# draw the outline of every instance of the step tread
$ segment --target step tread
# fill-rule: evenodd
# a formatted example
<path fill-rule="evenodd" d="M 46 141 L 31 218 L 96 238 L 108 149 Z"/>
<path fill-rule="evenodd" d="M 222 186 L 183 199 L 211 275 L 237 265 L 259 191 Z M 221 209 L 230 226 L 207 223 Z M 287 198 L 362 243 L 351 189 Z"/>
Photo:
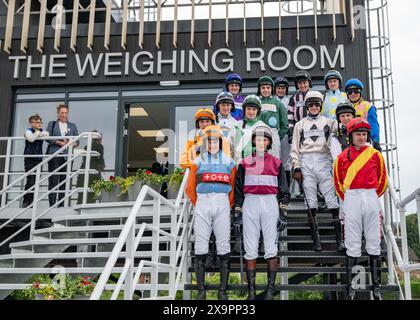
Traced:
<path fill-rule="evenodd" d="M 14 253 L 0 256 L 0 260 L 17 259 L 68 259 L 91 258 L 109 258 L 112 252 L 63 252 L 61 253 Z M 135 257 L 152 257 L 152 251 L 141 251 L 139 252 L 135 252 Z M 170 256 L 171 252 L 161 250 L 159 254 L 163 256 Z M 120 259 L 126 256 L 125 250 L 119 254 Z"/>
<path fill-rule="evenodd" d="M 68 215 L 60 217 L 53 218 L 51 222 L 56 222 L 76 220 L 106 220 L 104 219 L 116 220 L 128 217 L 130 213 L 126 212 L 128 213 L 94 213 L 84 214 Z M 152 217 L 152 213 L 149 214 L 151 215 L 144 215 L 144 213 L 140 212 L 137 214 L 137 218 L 145 218 Z M 172 211 L 168 210 L 162 210 L 161 213 L 169 213 Z"/>
<path fill-rule="evenodd" d="M 312 273 L 316 274 L 321 273 L 346 273 L 346 267 L 279 267 L 276 272 L 283 273 Z M 230 270 L 231 273 L 237 273 L 241 272 L 240 267 L 231 267 Z M 264 267 L 257 267 L 256 270 L 257 273 L 264 273 L 268 270 Z M 205 272 L 218 273 L 219 269 L 207 268 Z M 192 267 L 188 268 L 188 272 L 195 272 L 194 268 Z M 382 268 L 383 273 L 389 270 L 386 268 Z M 365 267 L 366 272 L 369 272 L 370 268 L 369 267 Z M 245 268 L 244 271 L 245 273 Z"/>
<path fill-rule="evenodd" d="M 70 227 L 53 226 L 48 228 L 40 229 L 35 230 L 33 234 L 53 233 L 56 232 L 79 232 L 102 231 L 111 231 L 122 230 L 125 226 L 120 224 L 118 225 L 106 225 L 78 226 L 68 226 Z M 171 224 L 169 223 L 161 223 L 159 228 L 170 228 Z M 141 224 L 136 224 L 136 229 L 140 229 L 141 228 Z"/>
<path fill-rule="evenodd" d="M 82 239 L 76 238 L 74 239 L 37 239 L 31 240 L 12 243 L 10 244 L 10 248 L 14 248 L 26 246 L 49 245 L 69 245 L 98 244 L 115 243 L 119 238 L 84 238 Z M 149 243 L 153 241 L 152 236 L 148 237 L 147 236 L 142 239 L 141 243 Z M 166 236 L 160 236 L 160 241 L 166 242 L 171 240 Z"/>
<path fill-rule="evenodd" d="M 33 268 L 23 267 L 21 268 L 0 268 L 0 274 L 36 274 L 40 273 L 47 274 L 56 274 L 60 271 L 56 267 L 48 268 L 50 267 L 37 268 Z M 66 266 L 65 271 L 66 273 L 79 274 L 98 274 L 103 272 L 104 267 L 94 267 L 72 268 L 67 268 Z M 114 267 L 112 270 L 113 273 L 121 273 L 124 268 L 122 267 Z"/>
<path fill-rule="evenodd" d="M 276 290 L 287 291 L 347 291 L 347 285 L 322 285 L 290 284 L 285 284 L 281 285 L 276 285 Z M 235 284 L 227 284 L 227 290 L 246 290 L 248 285 Z M 382 285 L 381 288 L 382 291 L 399 291 L 399 285 Z M 193 284 L 184 284 L 184 290 L 196 290 L 198 289 L 197 285 Z M 218 290 L 220 286 L 215 284 L 213 285 L 206 285 L 206 290 Z M 265 284 L 256 284 L 256 290 L 265 290 L 267 285 Z M 373 286 L 369 285 L 365 289 L 361 289 L 355 290 L 358 292 L 371 291 Z"/>

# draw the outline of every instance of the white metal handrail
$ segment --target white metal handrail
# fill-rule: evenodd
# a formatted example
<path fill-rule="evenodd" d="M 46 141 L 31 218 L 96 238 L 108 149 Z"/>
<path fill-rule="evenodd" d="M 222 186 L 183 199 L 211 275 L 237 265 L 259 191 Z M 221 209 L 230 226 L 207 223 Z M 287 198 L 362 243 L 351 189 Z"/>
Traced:
<path fill-rule="evenodd" d="M 409 251 L 406 221 L 406 217 L 407 213 L 406 206 L 413 201 L 416 200 L 419 229 L 420 231 L 420 188 L 412 193 L 403 200 L 399 202 L 397 194 L 390 182 L 388 185 L 388 189 L 384 196 L 385 212 L 385 231 L 388 242 L 388 269 L 393 265 L 392 257 L 395 256 L 397 266 L 404 274 L 404 282 L 405 300 L 412 300 L 411 287 L 411 281 L 410 272 L 416 270 L 420 270 L 420 263 L 410 264 L 409 257 Z M 399 213 L 400 218 L 401 246 L 401 254 L 396 238 L 391 221 L 391 216 L 390 203 L 392 203 L 395 208 Z M 393 281 L 393 271 L 388 273 Z"/>
<path fill-rule="evenodd" d="M 151 277 L 151 299 L 158 299 L 165 298 L 174 300 L 180 279 L 180 274 L 187 271 L 186 264 L 186 256 L 187 252 L 188 238 L 191 234 L 188 230 L 190 203 L 185 194 L 185 188 L 189 175 L 189 171 L 187 168 L 174 204 L 146 185 L 141 190 L 129 215 L 109 258 L 89 300 L 99 300 L 106 287 L 110 276 L 121 253 L 124 246 L 126 247 L 125 263 L 116 286 L 110 300 L 115 300 L 118 296 L 121 289 L 124 285 L 124 297 L 127 301 L 132 299 L 136 286 L 145 265 L 152 266 Z M 153 231 L 152 252 L 152 261 L 141 260 L 138 265 L 135 273 L 134 255 L 142 239 L 145 229 Z M 153 220 L 152 225 L 143 222 L 136 236 L 136 218 L 147 194 L 153 197 Z M 158 297 L 158 268 L 169 269 L 169 295 L 165 297 Z M 158 262 L 160 241 L 159 236 L 162 234 L 169 238 L 171 243 L 170 248 L 171 253 L 169 264 Z M 160 219 L 161 204 L 171 208 L 171 223 L 170 232 L 159 229 Z M 177 267 L 179 258 L 181 257 L 180 268 Z M 177 235 L 182 227 L 181 236 Z M 176 245 L 178 236 L 179 242 L 177 247 Z M 182 255 L 180 250 L 184 248 Z M 178 212 L 180 215 L 177 222 Z"/>
<path fill-rule="evenodd" d="M 32 210 L 31 221 L 0 243 L 0 247 L 31 226 L 30 238 L 32 239 L 36 225 L 36 221 L 48 213 L 54 208 L 70 199 L 72 195 L 79 192 L 83 192 L 83 199 L 82 204 L 86 203 L 88 189 L 89 175 L 98 172 L 90 169 L 90 162 L 91 156 L 98 156 L 98 153 L 92 151 L 92 140 L 100 138 L 100 134 L 96 132 L 84 132 L 77 136 L 58 136 L 44 137 L 39 139 L 46 140 L 66 139 L 68 142 L 54 153 L 49 155 L 36 166 L 8 185 L 8 176 L 10 169 L 10 160 L 13 156 L 11 153 L 13 141 L 25 140 L 25 137 L 0 137 L 0 141 L 7 141 L 5 160 L 5 170 L 3 180 L 3 188 L 0 192 L 0 196 L 2 196 L 2 205 L 0 209 L 0 213 L 14 203 L 16 203 L 28 193 L 34 193 L 32 204 L 20 211 L 0 226 L 0 230 L 9 224 L 29 210 Z M 65 195 L 53 206 L 48 208 L 38 215 L 38 210 L 39 202 L 52 193 L 57 193 L 64 184 L 66 185 Z M 30 188 L 22 192 L 16 197 L 6 204 L 6 197 L 8 192 L 22 182 L 29 176 L 35 174 L 35 184 Z M 56 157 L 64 157 L 68 160 L 53 171 L 48 173 L 41 179 L 42 167 Z M 51 189 L 40 195 L 40 185 L 54 175 L 64 175 L 67 177 Z M 69 189 L 69 185 L 73 178 L 81 173 L 84 174 L 84 188 L 76 188 L 71 191 Z M 86 151 L 79 152 L 77 155 L 73 156 L 73 148 L 74 144 L 87 137 L 87 144 Z M 74 161 L 81 157 L 86 157 L 85 168 L 73 171 L 71 168 Z M 59 172 L 66 167 L 66 172 Z M 67 151 L 67 154 L 63 154 L 62 151 Z"/>

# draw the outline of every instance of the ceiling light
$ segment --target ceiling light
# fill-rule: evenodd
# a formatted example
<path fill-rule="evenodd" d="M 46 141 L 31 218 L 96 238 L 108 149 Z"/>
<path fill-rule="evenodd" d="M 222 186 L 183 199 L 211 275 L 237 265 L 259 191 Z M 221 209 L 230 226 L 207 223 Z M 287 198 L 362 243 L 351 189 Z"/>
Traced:
<path fill-rule="evenodd" d="M 135 108 L 130 108 L 130 109 L 129 113 L 130 117 L 135 116 L 143 117 L 148 116 L 148 114 L 143 107 L 133 107 Z"/>
<path fill-rule="evenodd" d="M 160 130 L 137 130 L 138 134 L 145 138 L 156 137 L 156 138 L 159 137 L 163 138 L 165 137 L 164 133 Z"/>

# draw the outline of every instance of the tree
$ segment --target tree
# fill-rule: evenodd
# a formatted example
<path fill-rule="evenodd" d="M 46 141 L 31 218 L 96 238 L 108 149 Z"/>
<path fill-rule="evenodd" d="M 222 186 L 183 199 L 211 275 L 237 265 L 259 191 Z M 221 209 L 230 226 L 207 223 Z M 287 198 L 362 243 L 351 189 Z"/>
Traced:
<path fill-rule="evenodd" d="M 417 216 L 418 215 L 415 214 L 407 216 L 406 222 L 407 226 L 407 234 L 408 244 L 413 250 L 418 258 L 420 258 L 420 248 L 419 237 Z"/>

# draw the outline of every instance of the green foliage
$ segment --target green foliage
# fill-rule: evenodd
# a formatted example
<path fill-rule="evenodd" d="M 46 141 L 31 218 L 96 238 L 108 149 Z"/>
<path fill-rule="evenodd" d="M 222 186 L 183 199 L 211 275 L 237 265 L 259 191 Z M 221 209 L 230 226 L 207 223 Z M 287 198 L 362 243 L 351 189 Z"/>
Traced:
<path fill-rule="evenodd" d="M 163 176 L 159 174 L 153 173 L 149 170 L 144 169 L 140 169 L 136 172 L 136 176 L 137 180 L 143 181 L 144 184 L 149 185 L 160 185 L 167 181 L 168 180 L 168 176 Z"/>
<path fill-rule="evenodd" d="M 184 176 L 185 170 L 181 168 L 176 168 L 173 172 L 169 177 L 168 187 L 173 189 L 177 189 L 181 184 Z"/>
<path fill-rule="evenodd" d="M 118 177 L 110 176 L 108 180 L 106 179 L 98 179 L 93 182 L 89 187 L 94 193 L 95 198 L 99 198 L 102 192 L 110 192 L 117 186 L 121 186 L 123 183 L 124 178 Z"/>
<path fill-rule="evenodd" d="M 52 278 L 47 274 L 41 274 L 32 276 L 26 289 L 15 291 L 12 295 L 15 299 L 24 300 L 34 300 L 39 295 L 45 300 L 62 300 L 71 299 L 77 296 L 86 296 L 92 293 L 95 286 L 90 277 L 80 277 L 82 276 L 73 277 L 68 274 L 57 274 Z"/>
<path fill-rule="evenodd" d="M 419 259 L 420 257 L 420 246 L 419 239 L 418 226 L 417 215 L 413 214 L 408 216 L 406 221 L 407 223 L 407 235 L 409 247 L 410 246 L 413 250 Z"/>

